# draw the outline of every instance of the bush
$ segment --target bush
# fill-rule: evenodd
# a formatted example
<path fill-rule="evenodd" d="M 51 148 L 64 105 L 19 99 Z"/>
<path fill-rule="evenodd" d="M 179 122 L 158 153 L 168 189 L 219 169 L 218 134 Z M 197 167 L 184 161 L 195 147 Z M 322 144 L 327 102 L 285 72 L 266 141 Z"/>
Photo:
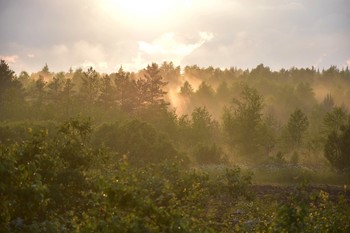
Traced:
<path fill-rule="evenodd" d="M 22 142 L 23 140 L 27 140 L 31 138 L 33 134 L 37 134 L 41 132 L 43 130 L 47 130 L 50 137 L 51 136 L 56 134 L 54 133 L 57 133 L 58 124 L 52 121 L 41 121 L 33 123 L 28 122 L 24 121 L 19 121 L 17 122 L 2 122 L 0 126 L 0 143 L 6 144 L 10 144 L 13 142 Z"/>
<path fill-rule="evenodd" d="M 89 163 L 91 156 L 91 151 L 88 145 L 83 142 L 87 135 L 85 129 L 89 129 L 89 124 L 83 121 L 73 119 L 62 126 L 59 133 L 50 138 L 46 129 L 36 133 L 32 133 L 28 139 L 18 143 L 15 142 L 6 146 L 0 145 L 0 175 L 2 178 L 0 181 L 0 204 L 1 208 L 0 221 L 0 232 L 59 232 L 60 230 L 54 229 L 60 216 L 70 212 L 79 215 L 87 206 L 88 201 L 84 193 L 91 188 L 85 173 L 89 167 Z"/>
<path fill-rule="evenodd" d="M 286 202 L 280 205 L 275 219 L 272 225 L 272 232 L 350 232 L 350 208 L 346 200 L 342 197 L 336 202 L 329 200 L 329 194 L 321 190 L 317 193 L 310 193 L 306 191 L 306 186 L 302 185 L 290 196 Z"/>
<path fill-rule="evenodd" d="M 155 163 L 164 161 L 169 159 L 172 160 L 177 158 L 180 159 L 184 159 L 177 151 L 168 138 L 163 134 L 158 131 L 150 124 L 137 120 L 130 120 L 132 121 L 119 122 L 109 125 L 105 124 L 98 128 L 94 134 L 93 139 L 94 144 L 99 147 L 103 144 L 120 154 L 127 155 L 129 158 L 129 162 L 136 165 L 143 165 L 146 163 Z"/>
<path fill-rule="evenodd" d="M 224 173 L 212 178 L 206 173 L 200 170 L 185 170 L 181 164 L 174 162 L 165 162 L 144 167 L 137 167 L 128 165 L 127 160 L 122 159 L 118 163 L 116 171 L 109 179 L 104 178 L 102 186 L 93 199 L 100 205 L 98 209 L 94 208 L 87 214 L 87 218 L 77 226 L 87 232 L 202 232 L 219 232 L 224 229 L 230 229 L 230 222 L 217 226 L 212 224 L 218 220 L 212 213 L 226 207 L 228 200 L 236 200 L 247 193 L 247 187 L 250 183 L 249 177 L 241 175 L 239 169 L 229 169 Z M 220 199 L 225 199 L 225 203 L 221 203 Z M 211 205 L 212 200 L 218 201 Z"/>

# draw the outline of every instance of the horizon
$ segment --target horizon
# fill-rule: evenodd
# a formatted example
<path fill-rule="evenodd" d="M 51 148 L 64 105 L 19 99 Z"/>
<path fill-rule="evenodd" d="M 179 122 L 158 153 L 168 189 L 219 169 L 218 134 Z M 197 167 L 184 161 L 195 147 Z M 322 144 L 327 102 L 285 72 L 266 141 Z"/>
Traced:
<path fill-rule="evenodd" d="M 222 71 L 233 69 L 250 72 L 262 64 L 264 68 L 269 68 L 271 72 L 280 72 L 283 70 L 289 71 L 293 69 L 302 70 L 314 70 L 321 73 L 333 67 L 334 67 L 340 71 L 345 70 L 350 70 L 348 65 L 341 67 L 335 65 L 331 65 L 328 67 L 321 67 L 323 68 L 313 66 L 309 67 L 300 67 L 292 66 L 287 68 L 283 67 L 279 69 L 273 69 L 269 66 L 265 64 L 261 63 L 252 67 L 248 67 L 244 68 L 235 66 L 225 67 L 217 67 L 209 65 L 210 66 L 200 66 L 196 64 L 186 65 L 177 65 L 179 66 L 174 65 L 174 67 L 179 67 L 181 75 L 183 75 L 185 67 L 191 67 L 196 66 L 200 69 L 207 69 L 209 68 L 218 69 Z M 117 72 L 121 67 L 124 71 L 137 74 L 147 68 L 148 65 L 155 63 L 160 66 L 165 62 L 169 64 L 172 61 L 164 61 L 159 63 L 153 62 L 148 63 L 145 67 L 140 67 L 139 69 L 131 70 L 125 69 L 122 64 L 113 71 L 109 72 L 103 72 L 94 66 L 87 66 L 85 67 L 81 66 L 73 67 L 71 66 L 64 70 L 52 70 L 49 64 L 45 63 L 40 69 L 31 71 L 24 70 L 18 71 L 14 70 L 11 66 L 11 62 L 7 62 L 4 58 L 0 58 L 2 60 L 4 60 L 11 70 L 14 71 L 16 76 L 20 75 L 21 72 L 26 72 L 30 75 L 34 75 L 42 71 L 45 66 L 47 65 L 49 69 L 49 73 L 53 75 L 53 74 L 57 74 L 62 72 L 65 73 L 69 73 L 72 68 L 73 73 L 80 69 L 83 71 L 87 71 L 89 68 L 93 68 L 97 72 L 101 74 L 105 74 L 109 75 Z"/>

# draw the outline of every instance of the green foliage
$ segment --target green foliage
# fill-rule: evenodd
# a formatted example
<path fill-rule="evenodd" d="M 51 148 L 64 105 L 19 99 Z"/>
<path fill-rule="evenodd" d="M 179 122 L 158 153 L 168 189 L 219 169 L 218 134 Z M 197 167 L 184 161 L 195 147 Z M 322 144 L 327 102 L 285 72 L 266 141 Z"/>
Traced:
<path fill-rule="evenodd" d="M 301 189 L 280 203 L 271 204 L 269 200 L 254 199 L 254 194 L 250 191 L 251 175 L 244 175 L 238 167 L 227 167 L 214 174 L 208 173 L 203 169 L 189 169 L 186 161 L 179 158 L 177 153 L 173 154 L 163 135 L 145 122 L 135 120 L 100 126 L 95 134 L 89 119 L 74 118 L 62 124 L 55 132 L 49 135 L 47 130 L 29 130 L 28 138 L 0 145 L 0 208 L 0 232 L 7 232 L 229 232 L 235 231 L 240 232 L 312 232 L 316 229 L 321 232 L 348 232 L 350 209 L 344 200 L 337 202 L 330 201 L 326 193 L 308 194 Z M 199 154 L 203 155 L 209 151 L 217 155 L 222 155 L 220 149 L 214 144 L 210 147 L 203 145 Z M 101 146 L 91 147 L 89 138 L 92 134 L 97 145 L 106 143 L 119 153 L 114 153 Z M 208 157 L 208 163 L 217 162 L 218 157 Z"/>
<path fill-rule="evenodd" d="M 91 212 L 87 222 L 83 222 L 81 227 L 87 231 L 118 232 L 212 232 L 222 229 L 230 229 L 230 223 L 228 222 L 219 227 L 213 224 L 216 222 L 215 217 L 211 213 L 218 207 L 215 205 L 211 205 L 210 201 L 215 198 L 233 198 L 234 201 L 238 197 L 246 195 L 246 188 L 249 183 L 249 177 L 243 177 L 238 169 L 229 169 L 223 174 L 211 179 L 207 174 L 201 171 L 192 171 L 184 170 L 181 164 L 173 163 L 164 163 L 142 168 L 135 168 L 129 167 L 125 161 L 121 161 L 117 170 L 117 174 L 104 184 L 104 189 L 98 198 L 102 211 L 97 212 Z"/>
<path fill-rule="evenodd" d="M 105 124 L 98 128 L 94 136 L 94 143 L 97 145 L 104 145 L 112 149 L 118 153 L 127 155 L 131 163 L 134 164 L 144 165 L 145 163 L 160 162 L 169 159 L 170 160 L 181 157 L 169 140 L 148 123 L 137 120 L 132 120 L 121 123 L 117 122 L 111 125 Z"/>
<path fill-rule="evenodd" d="M 326 114 L 324 118 L 325 132 L 328 133 L 332 132 L 333 131 L 339 132 L 342 127 L 346 124 L 349 116 L 346 109 L 343 107 L 334 107 L 331 112 L 326 113 Z"/>
<path fill-rule="evenodd" d="M 116 92 L 115 87 L 113 84 L 113 82 L 110 76 L 106 75 L 102 77 L 100 87 L 100 93 L 101 93 L 98 98 L 98 101 L 104 108 L 106 110 L 112 109 L 116 103 Z"/>
<path fill-rule="evenodd" d="M 199 107 L 194 109 L 191 116 L 192 116 L 192 120 L 191 124 L 192 134 L 191 133 L 192 138 L 192 142 L 195 144 L 199 142 L 206 143 L 212 142 L 218 129 L 218 123 L 212 119 L 212 118 L 208 111 L 205 107 Z"/>
<path fill-rule="evenodd" d="M 299 147 L 302 143 L 303 136 L 307 129 L 309 125 L 309 122 L 307 117 L 300 109 L 296 109 L 290 116 L 287 126 L 287 129 L 293 146 L 295 146 Z"/>
<path fill-rule="evenodd" d="M 183 85 L 180 89 L 180 94 L 187 97 L 191 97 L 193 95 L 194 91 L 192 87 L 188 81 L 185 81 Z"/>
<path fill-rule="evenodd" d="M 21 121 L 17 122 L 9 122 L 0 124 L 0 143 L 4 145 L 9 145 L 15 142 L 20 143 L 31 138 L 33 134 L 37 134 L 43 130 L 47 130 L 48 132 L 48 136 L 51 137 L 56 133 L 57 133 L 57 123 L 53 121 L 32 122 L 24 121 Z"/>
<path fill-rule="evenodd" d="M 237 146 L 241 152 L 245 154 L 249 154 L 253 153 L 257 151 L 259 145 L 258 128 L 261 123 L 262 119 L 263 99 L 258 93 L 256 89 L 246 86 L 244 86 L 241 94 L 240 99 L 233 99 L 230 108 L 227 108 L 224 114 L 223 118 L 224 128 L 228 136 L 230 142 L 232 146 Z"/>
<path fill-rule="evenodd" d="M 98 98 L 99 92 L 99 84 L 100 78 L 99 80 L 99 75 L 91 66 L 85 73 L 84 71 L 82 77 L 81 75 L 82 83 L 81 89 L 80 91 L 81 97 L 87 108 L 87 112 L 91 114 L 92 108 L 93 104 L 94 105 Z"/>
<path fill-rule="evenodd" d="M 23 92 L 21 83 L 15 78 L 15 73 L 9 67 L 7 63 L 3 59 L 0 62 L 0 120 L 2 120 L 11 117 L 16 117 L 16 115 L 20 114 L 20 106 L 23 102 Z"/>
<path fill-rule="evenodd" d="M 14 71 L 10 69 L 7 63 L 3 60 L 1 60 L 0 63 L 0 85 L 1 91 L 0 93 L 3 94 L 5 90 L 6 89 L 19 84 L 20 83 L 17 83 L 15 79 L 15 75 Z"/>
<path fill-rule="evenodd" d="M 279 136 L 280 132 L 278 124 L 276 119 L 272 116 L 268 116 L 263 118 L 261 124 L 259 124 L 257 131 L 257 138 L 260 150 L 266 154 L 267 156 L 271 153 L 278 143 Z"/>
<path fill-rule="evenodd" d="M 350 229 L 350 215 L 348 215 L 350 209 L 344 198 L 340 198 L 338 202 L 335 203 L 329 200 L 329 194 L 323 191 L 316 193 L 309 193 L 304 186 L 300 186 L 288 199 L 289 200 L 280 205 L 275 219 L 273 223 L 271 232 L 348 232 Z"/>
<path fill-rule="evenodd" d="M 35 134 L 29 139 L 22 142 L 0 147 L 0 174 L 2 178 L 0 182 L 1 206 L 2 210 L 0 214 L 0 231 L 5 232 L 93 232 L 213 232 L 215 228 L 211 224 L 215 219 L 210 210 L 215 210 L 216 205 L 209 205 L 209 200 L 223 195 L 232 198 L 237 198 L 246 194 L 246 188 L 249 183 L 249 177 L 243 177 L 238 169 L 227 170 L 225 174 L 210 178 L 205 172 L 188 170 L 183 162 L 164 162 L 143 167 L 129 165 L 129 157 L 118 158 L 112 153 L 94 151 L 94 156 L 88 142 L 88 138 L 91 131 L 91 125 L 88 120 L 72 119 L 62 125 L 56 136 L 50 138 L 45 130 Z M 151 128 L 140 122 L 134 121 L 125 125 L 129 130 L 145 126 L 148 132 Z"/>
<path fill-rule="evenodd" d="M 1 145 L 0 149 L 1 167 L 0 171 L 2 179 L 0 184 L 2 213 L 0 223 L 0 229 L 4 232 L 45 232 L 47 229 L 56 228 L 52 231 L 59 231 L 58 225 L 56 229 L 57 215 L 63 214 L 67 211 L 74 211 L 83 210 L 86 205 L 86 200 L 84 200 L 84 191 L 89 189 L 84 172 L 88 166 L 90 151 L 81 140 L 84 136 L 83 130 L 77 130 L 75 126 L 71 126 L 69 130 L 63 131 L 54 138 L 49 138 L 47 130 L 43 130 L 38 133 L 33 133 L 32 137 L 20 143 L 14 143 L 6 147 Z M 83 158 L 77 162 L 76 158 Z M 83 134 L 77 135 L 78 131 Z"/>
<path fill-rule="evenodd" d="M 53 73 L 47 68 L 31 75 L 24 71 L 17 77 L 5 62 L 1 60 L 0 72 L 0 232 L 315 232 L 347 232 L 350 212 L 345 201 L 330 201 L 325 193 L 310 194 L 300 190 L 276 199 L 257 192 L 258 200 L 251 193 L 251 177 L 242 173 L 240 169 L 227 164 L 228 160 L 242 163 L 246 167 L 255 169 L 257 181 L 282 183 L 295 183 L 306 177 L 318 182 L 330 181 L 339 184 L 348 182 L 350 132 L 348 124 L 349 70 L 332 67 L 321 72 L 314 69 L 292 68 L 288 70 L 272 71 L 262 64 L 251 70 L 243 70 L 238 68 L 222 69 L 210 67 L 187 66 L 182 73 L 180 68 L 166 62 L 159 66 L 155 63 L 138 72 L 126 72 L 121 68 L 115 73 L 103 75 L 92 69 Z M 89 119 L 69 118 L 77 115 L 89 116 L 99 126 L 95 132 Z M 199 166 L 191 170 L 192 164 L 182 152 L 193 156 Z M 226 134 L 228 144 L 234 148 L 234 152 L 227 150 L 227 144 L 222 139 L 221 125 Z M 328 168 L 324 158 L 319 155 L 323 147 L 325 156 L 338 173 Z M 222 107 L 229 103 L 221 122 L 217 121 L 222 114 Z M 229 153 L 226 160 L 223 152 L 224 148 Z M 169 99 L 174 105 L 175 109 L 168 106 Z M 246 155 L 267 155 L 250 157 Z"/>
<path fill-rule="evenodd" d="M 166 93 L 163 89 L 163 88 L 167 83 L 164 81 L 159 68 L 157 64 L 155 63 L 151 63 L 153 64 L 147 66 L 145 70 L 144 75 L 143 96 L 142 95 L 143 100 L 142 102 L 146 104 L 155 105 L 162 105 L 166 104 L 164 100 L 164 94 L 167 94 Z"/>
<path fill-rule="evenodd" d="M 137 88 L 136 83 L 130 79 L 130 73 L 126 72 L 121 67 L 115 75 L 114 84 L 115 82 L 116 92 L 116 101 L 121 110 L 130 113 L 134 112 L 138 106 L 137 106 L 142 101 L 138 101 L 138 95 L 137 97 L 138 92 Z"/>
<path fill-rule="evenodd" d="M 213 88 L 208 84 L 204 81 L 199 85 L 197 92 L 196 90 L 195 94 L 194 92 L 193 99 L 195 103 L 194 105 L 203 106 L 208 106 L 212 107 L 215 100 L 214 97 L 215 96 L 215 92 Z"/>
<path fill-rule="evenodd" d="M 331 132 L 328 136 L 326 143 L 324 147 L 324 154 L 327 159 L 333 167 L 340 171 L 345 171 L 346 169 L 350 169 L 350 126 L 349 124 L 345 126 L 342 126 L 341 130 Z"/>

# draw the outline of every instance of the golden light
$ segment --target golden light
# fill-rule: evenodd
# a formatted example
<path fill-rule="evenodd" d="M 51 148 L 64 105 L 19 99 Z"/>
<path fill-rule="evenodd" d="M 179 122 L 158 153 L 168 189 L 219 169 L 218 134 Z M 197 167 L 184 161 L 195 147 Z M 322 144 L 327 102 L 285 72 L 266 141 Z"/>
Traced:
<path fill-rule="evenodd" d="M 170 9 L 169 10 L 172 1 L 168 0 L 110 0 L 114 6 L 115 5 L 116 5 L 120 7 L 122 11 L 126 13 L 131 14 L 135 16 L 145 16 L 143 17 L 157 16 L 162 15 L 167 13 Z"/>
<path fill-rule="evenodd" d="M 169 19 L 176 13 L 188 8 L 192 5 L 192 0 L 103 0 L 102 3 L 103 7 L 108 11 L 114 14 L 119 14 L 119 16 L 129 21 L 145 21 L 149 20 L 160 19 L 164 20 Z"/>

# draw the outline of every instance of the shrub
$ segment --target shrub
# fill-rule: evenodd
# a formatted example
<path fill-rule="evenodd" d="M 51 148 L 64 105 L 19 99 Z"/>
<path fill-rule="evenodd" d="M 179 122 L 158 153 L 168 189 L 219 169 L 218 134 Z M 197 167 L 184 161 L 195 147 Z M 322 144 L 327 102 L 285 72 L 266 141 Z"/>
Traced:
<path fill-rule="evenodd" d="M 329 194 L 323 191 L 315 192 L 307 192 L 306 186 L 302 185 L 283 203 L 279 207 L 276 217 L 272 225 L 272 232 L 350 232 L 350 208 L 343 197 L 334 202 L 329 199 Z"/>
<path fill-rule="evenodd" d="M 158 131 L 150 124 L 137 120 L 132 120 L 121 123 L 117 122 L 111 125 L 106 124 L 99 127 L 94 135 L 94 144 L 98 147 L 103 144 L 118 153 L 126 155 L 129 157 L 129 162 L 136 165 L 143 165 L 146 163 L 155 163 L 164 161 L 170 159 L 183 159 L 166 136 Z"/>

